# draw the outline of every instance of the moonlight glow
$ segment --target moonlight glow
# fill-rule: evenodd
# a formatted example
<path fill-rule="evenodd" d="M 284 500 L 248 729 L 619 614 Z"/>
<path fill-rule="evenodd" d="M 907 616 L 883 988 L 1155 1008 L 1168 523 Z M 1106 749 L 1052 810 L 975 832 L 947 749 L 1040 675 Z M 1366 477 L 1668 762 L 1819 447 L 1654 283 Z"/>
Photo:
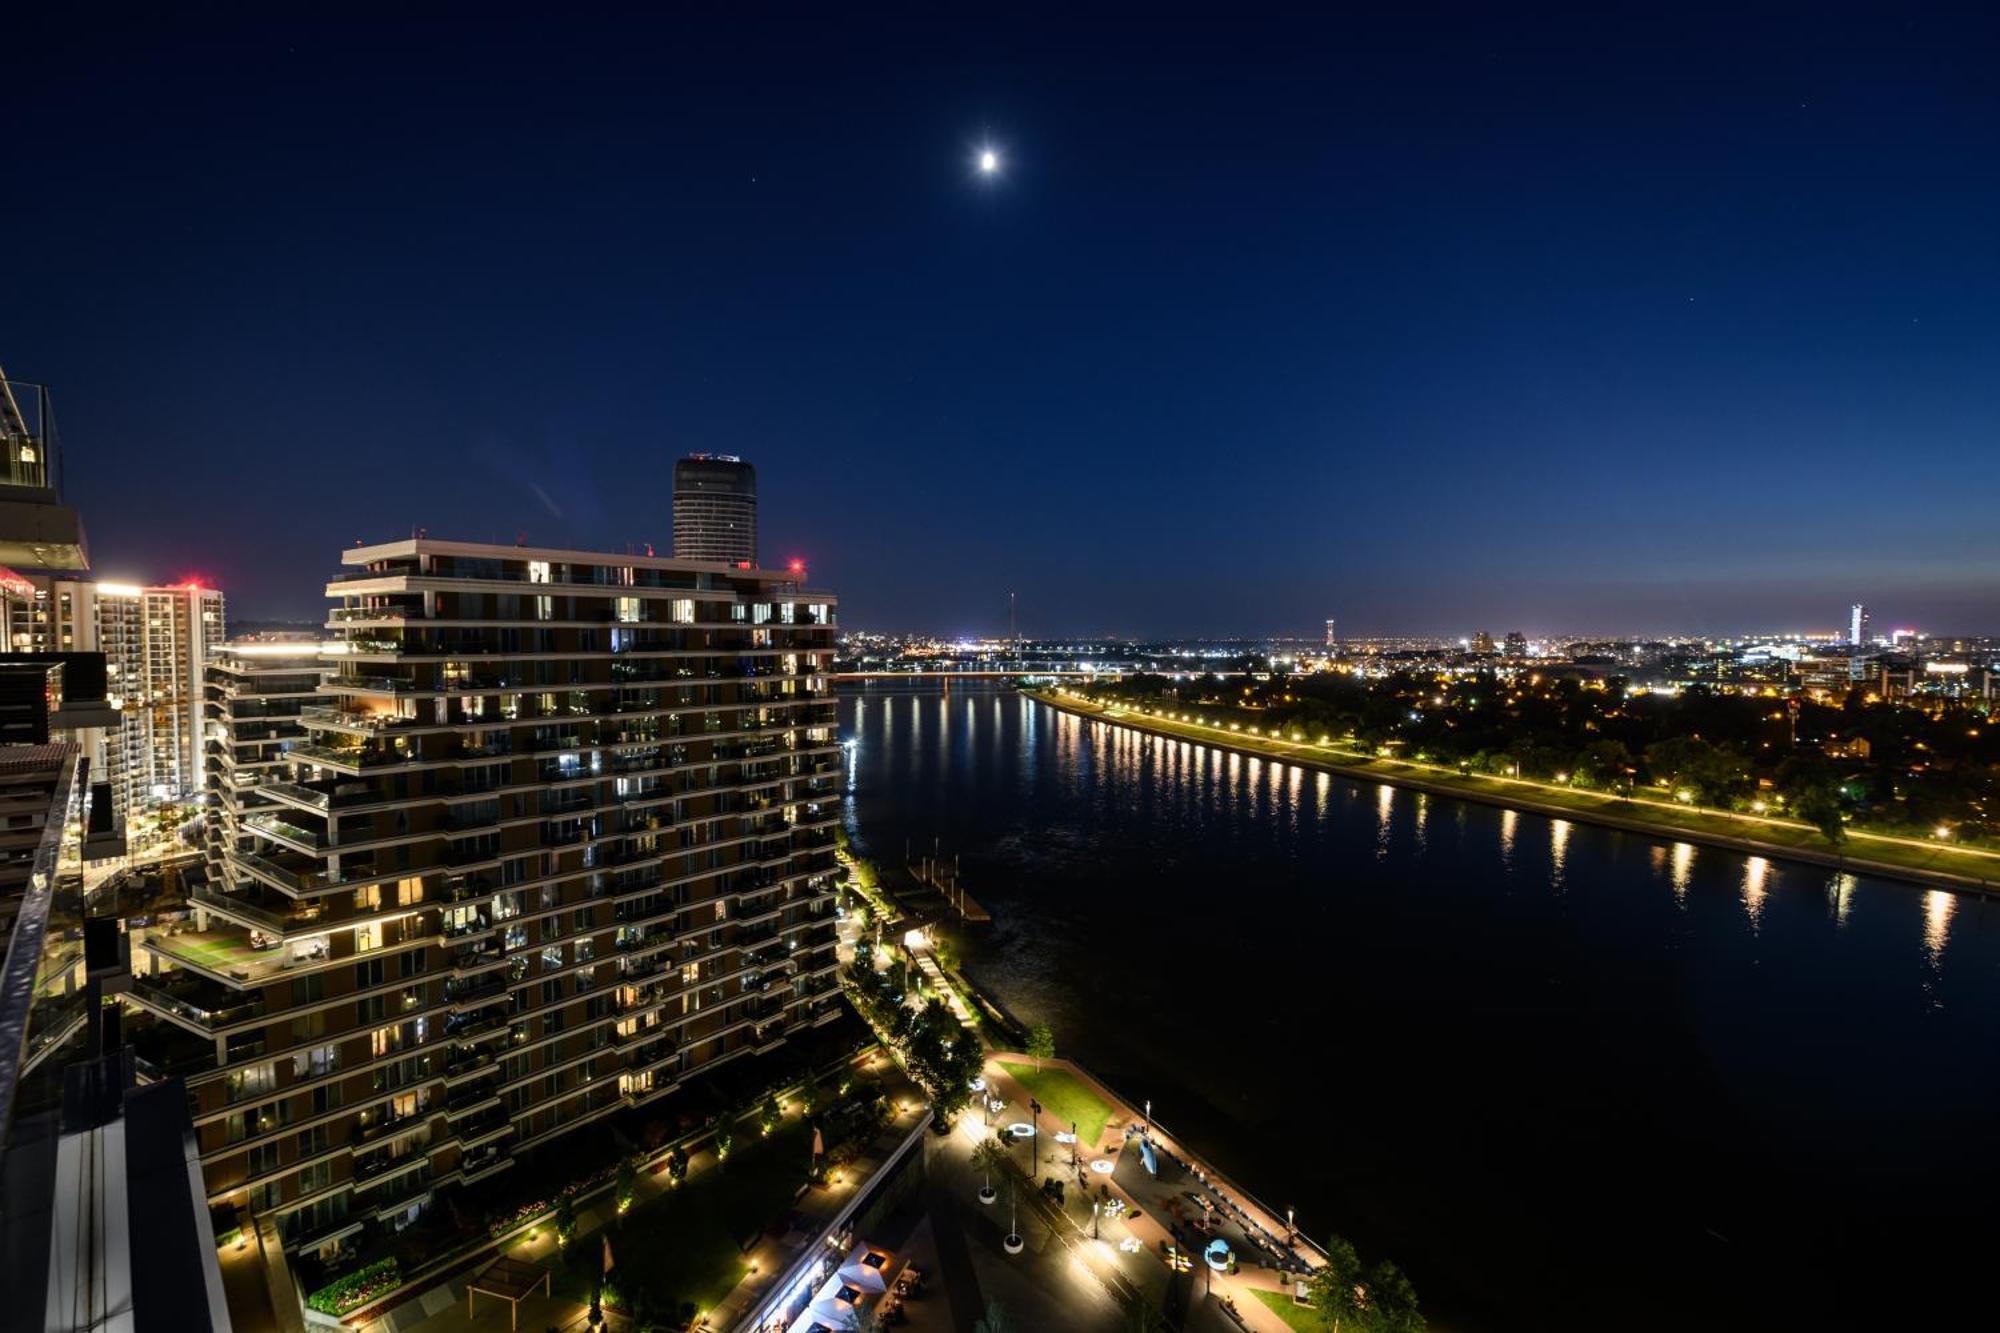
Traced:
<path fill-rule="evenodd" d="M 980 174 L 991 176 L 998 172 L 1000 165 L 1000 160 L 997 151 L 991 148 L 985 148 L 980 150 L 977 156 L 977 168 Z"/>

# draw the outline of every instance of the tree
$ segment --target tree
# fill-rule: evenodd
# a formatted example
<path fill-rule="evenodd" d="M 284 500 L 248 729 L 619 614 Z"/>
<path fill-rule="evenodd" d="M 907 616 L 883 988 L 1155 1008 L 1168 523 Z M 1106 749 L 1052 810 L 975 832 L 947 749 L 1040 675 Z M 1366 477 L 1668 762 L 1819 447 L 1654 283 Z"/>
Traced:
<path fill-rule="evenodd" d="M 667 1170 L 670 1181 L 677 1186 L 685 1180 L 689 1167 L 689 1156 L 677 1145 L 670 1151 L 666 1160 Z"/>
<path fill-rule="evenodd" d="M 801 1085 L 799 1095 L 805 1114 L 809 1116 L 816 1114 L 821 1108 L 824 1098 L 824 1092 L 816 1072 L 809 1071 Z"/>
<path fill-rule="evenodd" d="M 1422 1333 L 1428 1325 L 1419 1312 L 1416 1292 L 1406 1276 L 1391 1262 L 1383 1260 L 1373 1265 L 1367 1275 L 1366 1284 L 1373 1325 L 1383 1333 Z"/>
<path fill-rule="evenodd" d="M 1838 788 L 1831 785 L 1812 785 L 1798 795 L 1794 809 L 1799 818 L 1816 827 L 1831 844 L 1838 846 L 1845 840 L 1846 834 Z"/>
<path fill-rule="evenodd" d="M 719 1162 L 726 1160 L 733 1144 L 733 1134 L 730 1128 L 725 1124 L 716 1131 L 714 1141 Z"/>
<path fill-rule="evenodd" d="M 634 1198 L 638 1173 L 635 1165 L 629 1157 L 621 1157 L 617 1164 L 615 1198 L 620 1208 L 629 1207 Z"/>
<path fill-rule="evenodd" d="M 1585 749 L 1575 776 L 1580 784 L 1607 790 L 1616 790 L 1625 784 L 1633 762 L 1630 752 L 1623 742 L 1608 739 L 1594 742 Z"/>
<path fill-rule="evenodd" d="M 981 1171 L 985 1188 L 983 1193 L 991 1190 L 991 1174 L 996 1170 L 1007 1170 L 1011 1162 L 1010 1154 L 996 1135 L 989 1134 L 978 1143 L 971 1156 L 972 1165 Z"/>
<path fill-rule="evenodd" d="M 1358 1290 L 1362 1277 L 1359 1257 L 1351 1243 L 1337 1234 L 1330 1237 L 1324 1247 L 1328 1261 L 1313 1272 L 1308 1282 L 1309 1298 L 1313 1308 L 1322 1312 L 1335 1330 L 1339 1329 L 1342 1318 L 1357 1318 L 1362 1311 Z"/>
<path fill-rule="evenodd" d="M 1051 1026 L 1045 1022 L 1034 1026 L 1030 1033 L 1026 1053 L 1036 1060 L 1037 1070 L 1041 1068 L 1042 1061 L 1054 1058 L 1056 1054 L 1055 1038 Z"/>
<path fill-rule="evenodd" d="M 565 1191 L 559 1198 L 556 1212 L 555 1227 L 560 1244 L 567 1245 L 574 1234 L 576 1227 L 576 1222 L 573 1192 Z"/>
<path fill-rule="evenodd" d="M 781 1117 L 781 1111 L 774 1092 L 767 1092 L 760 1107 L 760 1122 L 763 1132 L 767 1135 L 775 1128 Z"/>

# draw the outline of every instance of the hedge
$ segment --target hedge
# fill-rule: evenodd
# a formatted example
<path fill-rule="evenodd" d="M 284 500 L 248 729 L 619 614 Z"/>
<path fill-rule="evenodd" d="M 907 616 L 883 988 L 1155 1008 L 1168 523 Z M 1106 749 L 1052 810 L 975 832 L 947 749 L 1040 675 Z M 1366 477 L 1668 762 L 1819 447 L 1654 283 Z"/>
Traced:
<path fill-rule="evenodd" d="M 315 1311 L 337 1317 L 356 1309 L 397 1286 L 400 1279 L 397 1259 L 390 1257 L 372 1263 L 313 1292 L 308 1298 L 307 1305 Z"/>

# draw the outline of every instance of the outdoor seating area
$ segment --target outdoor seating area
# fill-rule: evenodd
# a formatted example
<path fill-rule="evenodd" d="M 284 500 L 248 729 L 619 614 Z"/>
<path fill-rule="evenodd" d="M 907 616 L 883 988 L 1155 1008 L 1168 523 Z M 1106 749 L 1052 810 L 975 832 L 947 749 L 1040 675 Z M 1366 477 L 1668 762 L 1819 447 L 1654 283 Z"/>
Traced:
<path fill-rule="evenodd" d="M 924 1276 L 905 1260 L 898 1270 L 896 1255 L 881 1247 L 858 1243 L 849 1251 L 842 1263 L 813 1289 L 803 1309 L 788 1327 L 788 1333 L 840 1333 L 861 1328 L 863 1315 L 870 1312 L 885 1325 L 901 1322 L 906 1318 L 902 1305 L 922 1292 Z"/>

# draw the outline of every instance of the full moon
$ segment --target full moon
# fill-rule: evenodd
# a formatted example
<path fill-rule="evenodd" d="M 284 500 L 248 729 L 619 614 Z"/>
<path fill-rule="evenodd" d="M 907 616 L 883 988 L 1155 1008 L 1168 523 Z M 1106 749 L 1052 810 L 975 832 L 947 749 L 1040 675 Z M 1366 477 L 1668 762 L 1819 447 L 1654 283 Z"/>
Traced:
<path fill-rule="evenodd" d="M 991 149 L 982 149 L 978 157 L 978 170 L 983 174 L 990 175 L 996 173 L 999 167 L 999 158 L 997 152 Z"/>

